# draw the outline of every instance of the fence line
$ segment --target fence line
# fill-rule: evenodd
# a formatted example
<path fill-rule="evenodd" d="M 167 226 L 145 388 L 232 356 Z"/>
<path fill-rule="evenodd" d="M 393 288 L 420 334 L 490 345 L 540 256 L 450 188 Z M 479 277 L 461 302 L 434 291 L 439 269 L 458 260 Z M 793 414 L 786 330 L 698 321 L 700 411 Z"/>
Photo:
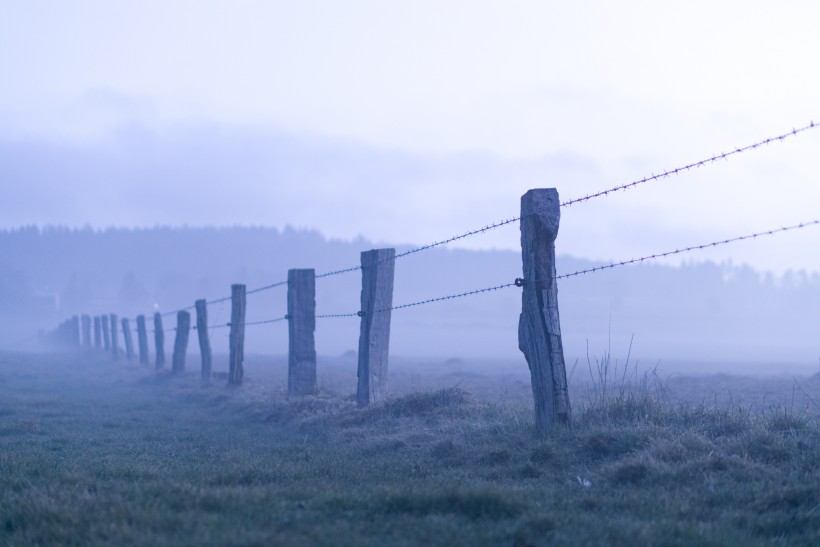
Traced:
<path fill-rule="evenodd" d="M 781 142 L 786 139 L 819 126 L 811 120 L 808 125 L 737 148 L 729 152 L 717 154 L 704 159 L 657 174 L 655 174 L 588 195 L 563 202 L 559 206 L 565 207 L 603 197 L 619 191 L 624 191 L 645 183 L 679 174 L 686 171 L 708 165 L 751 150 L 776 142 Z M 407 250 L 385 260 L 395 260 L 493 230 L 506 225 L 523 220 L 530 215 L 525 215 L 502 220 L 441 240 Z M 361 270 L 361 264 L 336 270 L 316 275 L 316 279 L 325 278 Z M 246 291 L 248 295 L 287 285 L 287 280 L 282 280 Z M 164 317 L 172 316 L 179 311 L 195 310 L 194 305 L 160 314 Z M 215 304 L 229 301 L 231 297 L 227 296 L 207 301 L 207 304 Z"/>
<path fill-rule="evenodd" d="M 387 363 L 391 312 L 501 290 L 515 286 L 522 289 L 522 308 L 518 331 L 519 346 L 531 370 L 537 429 L 544 432 L 555 422 L 569 422 L 571 417 L 558 311 L 557 280 L 573 277 L 665 257 L 820 225 L 820 220 L 813 220 L 630 259 L 559 275 L 555 274 L 555 244 L 562 207 L 583 202 L 711 163 L 815 128 L 814 122 L 807 126 L 672 170 L 562 203 L 555 188 L 530 190 L 521 197 L 521 216 L 504 220 L 397 254 L 394 249 L 376 249 L 361 253 L 361 265 L 315 275 L 314 269 L 290 269 L 287 281 L 279 281 L 247 291 L 245 284 L 233 284 L 231 296 L 209 300 L 199 299 L 193 306 L 154 315 L 157 370 L 164 367 L 164 333 L 175 331 L 172 372 L 183 372 L 191 322 L 190 310 L 196 309 L 200 347 L 208 350 L 202 352 L 202 379 L 210 382 L 211 374 L 209 331 L 230 327 L 228 384 L 242 385 L 243 371 L 245 326 L 289 322 L 288 394 L 295 395 L 316 393 L 315 318 L 361 318 L 359 342 L 357 402 L 362 407 L 380 401 L 386 394 Z M 396 305 L 392 303 L 395 260 L 510 224 L 520 222 L 524 277 L 507 283 Z M 362 271 L 361 311 L 315 315 L 315 279 L 357 271 Z M 284 285 L 288 287 L 287 315 L 246 322 L 246 296 Z M 60 343 L 91 347 L 90 316 L 82 316 L 84 331 L 81 337 L 80 316 L 75 316 L 62 324 L 50 335 Z M 110 318 L 110 349 L 116 359 L 119 352 L 117 338 L 117 314 L 99 316 L 107 350 Z M 232 302 L 230 322 L 207 325 L 207 304 L 220 304 Z M 133 358 L 132 330 L 128 318 L 121 318 L 128 361 Z M 163 328 L 161 318 L 173 315 L 177 316 L 177 327 Z M 140 362 L 147 363 L 143 358 L 144 316 L 140 315 Z"/>

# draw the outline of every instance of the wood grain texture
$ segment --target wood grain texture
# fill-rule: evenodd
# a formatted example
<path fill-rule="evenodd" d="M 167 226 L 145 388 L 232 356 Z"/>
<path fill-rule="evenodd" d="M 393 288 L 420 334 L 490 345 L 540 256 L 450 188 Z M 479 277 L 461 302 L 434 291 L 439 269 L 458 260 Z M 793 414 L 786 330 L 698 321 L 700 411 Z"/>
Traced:
<path fill-rule="evenodd" d="M 357 402 L 360 408 L 381 401 L 388 395 L 388 365 L 391 312 L 378 310 L 389 310 L 392 306 L 395 262 L 395 249 L 389 248 L 366 251 L 361 253 L 362 278 L 360 337 L 359 341 Z"/>
<path fill-rule="evenodd" d="M 144 315 L 140 315 L 136 318 L 138 339 L 139 361 L 141 365 L 149 365 L 149 358 L 148 341 L 146 323 L 146 319 Z"/>
<path fill-rule="evenodd" d="M 246 308 L 246 286 L 243 284 L 234 284 L 231 288 L 231 299 L 232 305 L 229 344 L 229 371 L 228 384 L 237 386 L 242 384 L 244 373 L 243 362 L 244 364 L 244 340 Z"/>
<path fill-rule="evenodd" d="M 209 338 L 207 311 L 207 303 L 205 299 L 200 299 L 195 302 L 196 316 L 196 324 L 200 351 L 201 359 L 201 376 L 204 381 L 209 381 L 211 377 L 212 365 L 212 353 Z"/>
<path fill-rule="evenodd" d="M 114 358 L 117 359 L 119 356 L 118 329 L 118 319 L 116 314 L 110 314 L 109 317 L 110 321 L 111 337 L 111 351 Z"/>
<path fill-rule="evenodd" d="M 522 289 L 522 310 L 519 322 L 519 348 L 523 353 L 529 366 L 535 406 L 535 418 L 537 429 L 542 432 L 548 431 L 556 423 L 568 423 L 571 418 L 559 317 L 555 268 L 555 242 L 558 232 L 560 220 L 560 203 L 556 189 L 535 189 L 527 192 L 521 199 L 521 237 L 524 285 Z"/>
<path fill-rule="evenodd" d="M 155 312 L 154 317 L 154 330 L 155 352 L 155 369 L 163 369 L 165 365 L 165 360 L 164 343 L 165 339 L 163 325 L 162 316 L 159 312 Z"/>
<path fill-rule="evenodd" d="M 175 374 L 184 372 L 185 366 L 185 361 L 190 331 L 191 321 L 190 313 L 186 311 L 179 311 L 177 314 L 177 323 L 175 340 L 172 361 L 172 370 Z"/>
<path fill-rule="evenodd" d="M 123 318 L 121 321 L 123 335 L 126 351 L 126 357 L 128 361 L 132 361 L 134 357 L 134 352 L 132 330 L 131 332 L 130 322 L 128 318 Z"/>
<path fill-rule="evenodd" d="M 287 311 L 289 322 L 288 394 L 293 395 L 305 395 L 314 394 L 317 390 L 316 354 L 315 347 L 315 269 L 289 269 L 288 274 Z"/>

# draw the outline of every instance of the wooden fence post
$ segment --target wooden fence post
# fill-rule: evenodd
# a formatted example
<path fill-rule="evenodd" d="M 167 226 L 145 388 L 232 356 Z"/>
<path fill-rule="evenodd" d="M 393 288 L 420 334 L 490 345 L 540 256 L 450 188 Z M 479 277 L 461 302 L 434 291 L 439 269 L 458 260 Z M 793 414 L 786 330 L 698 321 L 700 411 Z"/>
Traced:
<path fill-rule="evenodd" d="M 557 189 L 532 189 L 521 197 L 521 237 L 523 268 L 523 279 L 518 281 L 522 286 L 522 310 L 519 322 L 519 348 L 523 353 L 529 366 L 535 406 L 535 420 L 537 429 L 541 432 L 547 432 L 555 422 L 568 423 L 571 417 L 558 308 L 554 242 L 558 233 L 560 218 L 560 204 Z"/>
<path fill-rule="evenodd" d="M 102 346 L 102 331 L 101 320 L 100 316 L 94 316 L 94 347 L 99 350 Z"/>
<path fill-rule="evenodd" d="M 92 345 L 91 334 L 91 317 L 85 314 L 81 316 L 83 337 L 83 346 L 89 349 Z"/>
<path fill-rule="evenodd" d="M 229 374 L 228 383 L 231 385 L 241 385 L 243 380 L 244 371 L 243 367 L 244 355 L 244 338 L 246 307 L 246 286 L 243 284 L 233 284 L 231 287 L 231 299 L 232 305 L 230 329 L 229 348 Z"/>
<path fill-rule="evenodd" d="M 104 314 L 101 318 L 102 327 L 103 331 L 104 347 L 105 351 L 109 351 L 111 346 L 109 326 L 109 316 Z"/>
<path fill-rule="evenodd" d="M 207 314 L 207 302 L 203 298 L 195 302 L 196 313 L 197 317 L 196 328 L 198 336 L 201 358 L 201 376 L 204 381 L 209 381 L 211 377 L 212 363 L 212 353 L 209 338 Z"/>
<path fill-rule="evenodd" d="M 81 336 L 80 317 L 76 315 L 72 317 L 70 325 L 71 329 L 71 345 L 77 347 L 81 347 L 82 343 Z"/>
<path fill-rule="evenodd" d="M 184 371 L 186 354 L 190 328 L 190 313 L 186 311 L 179 311 L 177 314 L 177 321 L 176 334 L 173 354 L 172 369 L 173 373 L 180 373 Z"/>
<path fill-rule="evenodd" d="M 303 395 L 314 394 L 317 390 L 315 338 L 315 269 L 289 269 L 288 276 L 287 310 L 289 325 L 288 394 L 293 395 Z"/>
<path fill-rule="evenodd" d="M 140 315 L 136 318 L 138 337 L 139 359 L 140 365 L 147 365 L 149 362 L 149 355 L 147 333 L 145 315 Z"/>
<path fill-rule="evenodd" d="M 164 368 L 165 363 L 164 342 L 164 331 L 163 327 L 162 316 L 159 312 L 155 312 L 154 317 L 154 328 L 155 350 L 155 368 L 158 370 Z"/>
<path fill-rule="evenodd" d="M 361 253 L 362 276 L 360 337 L 359 341 L 357 402 L 360 408 L 380 401 L 387 396 L 387 383 L 390 327 L 393 290 L 395 262 L 395 249 L 390 248 L 366 251 Z"/>
<path fill-rule="evenodd" d="M 121 321 L 123 334 L 126 350 L 126 357 L 129 362 L 133 359 L 134 355 L 133 344 L 133 338 L 132 333 L 130 327 L 130 322 L 128 318 L 123 318 Z"/>
<path fill-rule="evenodd" d="M 118 319 L 116 314 L 110 314 L 111 341 L 111 346 L 112 354 L 115 359 L 118 358 L 119 349 L 118 348 L 118 340 L 117 327 Z"/>

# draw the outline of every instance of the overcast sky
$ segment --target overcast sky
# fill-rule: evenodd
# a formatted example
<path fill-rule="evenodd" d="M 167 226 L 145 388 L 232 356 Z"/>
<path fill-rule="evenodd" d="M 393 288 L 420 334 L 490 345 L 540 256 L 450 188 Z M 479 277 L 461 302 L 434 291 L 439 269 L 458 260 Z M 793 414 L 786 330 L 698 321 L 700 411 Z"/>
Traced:
<path fill-rule="evenodd" d="M 256 224 L 315 228 L 332 237 L 420 244 L 518 214 L 519 196 L 530 187 L 555 187 L 565 200 L 727 151 L 820 120 L 819 3 L 811 1 L 567 2 L 344 1 L 336 2 L 0 0 L 0 229 L 29 224 L 149 226 L 157 224 Z M 820 217 L 820 128 L 716 165 L 564 210 L 558 251 L 595 259 L 620 259 Z M 820 271 L 820 227 L 689 256 L 685 260 L 728 259 L 779 272 L 790 268 Z M 516 248 L 518 228 L 511 226 L 462 242 L 463 246 Z"/>

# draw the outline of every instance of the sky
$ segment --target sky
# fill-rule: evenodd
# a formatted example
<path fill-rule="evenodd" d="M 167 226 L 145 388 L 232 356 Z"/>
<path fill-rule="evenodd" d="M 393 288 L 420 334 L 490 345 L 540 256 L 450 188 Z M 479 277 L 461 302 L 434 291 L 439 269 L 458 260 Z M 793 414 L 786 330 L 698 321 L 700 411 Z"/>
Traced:
<path fill-rule="evenodd" d="M 424 244 L 519 214 L 519 197 L 529 188 L 556 187 L 564 200 L 645 177 L 820 121 L 820 73 L 814 68 L 820 45 L 820 4 L 809 1 L 571 2 L 527 1 L 354 1 L 338 2 L 212 1 L 77 1 L 0 0 L 0 228 L 57 224 L 73 226 L 256 225 L 316 228 L 329 237 L 351 239 L 361 235 L 376 242 Z M 600 261 L 625 259 L 820 218 L 820 128 L 716 164 L 563 210 L 558 251 Z M 668 259 L 669 263 L 708 259 L 746 264 L 778 273 L 791 269 L 820 272 L 820 226 L 774 237 Z M 468 248 L 518 248 L 519 233 L 514 224 L 457 243 Z"/>

